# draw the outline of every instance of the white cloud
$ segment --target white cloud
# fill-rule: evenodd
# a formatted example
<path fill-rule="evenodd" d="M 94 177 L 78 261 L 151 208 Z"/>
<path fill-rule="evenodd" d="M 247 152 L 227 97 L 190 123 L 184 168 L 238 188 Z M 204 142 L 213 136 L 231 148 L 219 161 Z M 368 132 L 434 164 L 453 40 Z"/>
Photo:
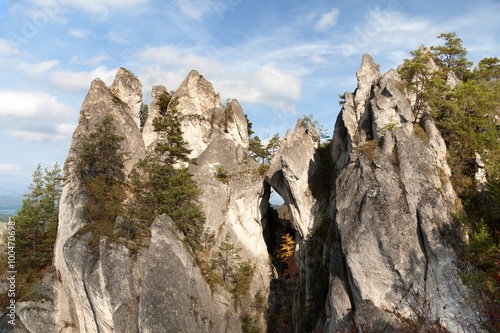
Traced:
<path fill-rule="evenodd" d="M 40 132 L 35 131 L 23 130 L 7 130 L 7 135 L 15 139 L 26 142 L 38 143 L 64 141 L 68 137 L 57 134 Z"/>
<path fill-rule="evenodd" d="M 50 60 L 34 64 L 22 63 L 19 64 L 18 67 L 24 74 L 30 77 L 40 77 L 48 72 L 60 63 L 59 62 L 58 60 Z"/>
<path fill-rule="evenodd" d="M 102 20 L 107 19 L 111 11 L 125 9 L 130 9 L 141 5 L 145 5 L 150 0 L 108 0 L 104 1 L 100 0 L 88 0 L 84 1 L 78 0 L 66 0 L 62 1 L 56 0 L 31 0 L 31 2 L 43 10 L 47 13 L 55 12 L 57 14 L 62 11 L 61 6 L 70 6 L 78 9 L 86 13 L 93 14 L 95 19 Z"/>
<path fill-rule="evenodd" d="M 2 102 L 2 108 L 0 108 L 0 118 L 2 118 L 2 122 L 14 119 L 46 119 L 51 117 L 64 118 L 74 115 L 74 110 L 66 104 L 60 102 L 56 96 L 52 96 L 48 94 L 40 92 L 6 91 L 0 91 L 0 99 Z"/>
<path fill-rule="evenodd" d="M 20 172 L 23 170 L 22 166 L 14 164 L 6 163 L 0 163 L 0 172 L 4 173 L 5 172 L 9 173 L 16 172 Z"/>
<path fill-rule="evenodd" d="M 194 19 L 200 19 L 206 15 L 215 14 L 222 18 L 225 12 L 233 9 L 240 4 L 241 4 L 242 0 L 221 1 L 205 0 L 175 0 L 180 9 L 185 15 Z"/>
<path fill-rule="evenodd" d="M 318 64 L 318 65 L 327 63 L 329 61 L 326 58 L 321 56 L 322 55 L 314 54 L 310 59 L 314 64 Z"/>
<path fill-rule="evenodd" d="M 117 69 L 108 70 L 105 66 L 100 66 L 90 71 L 79 71 L 81 72 L 63 71 L 53 72 L 48 74 L 48 81 L 57 88 L 64 91 L 73 93 L 78 92 L 87 92 L 91 83 L 95 78 L 99 78 L 107 84 L 109 85 L 113 82 Z"/>
<path fill-rule="evenodd" d="M 111 30 L 106 36 L 110 41 L 115 43 L 122 44 L 128 44 L 129 42 L 129 40 L 125 37 L 125 33 L 121 32 L 117 32 L 113 30 Z"/>
<path fill-rule="evenodd" d="M 78 55 L 76 55 L 72 56 L 70 60 L 70 64 L 75 65 L 90 65 L 94 67 L 98 66 L 104 61 L 112 59 L 112 58 L 108 53 L 104 52 L 100 52 L 89 58 Z"/>
<path fill-rule="evenodd" d="M 90 34 L 90 31 L 86 29 L 80 28 L 74 28 L 70 30 L 69 30 L 68 34 L 72 37 L 76 38 L 83 39 L 87 38 Z"/>
<path fill-rule="evenodd" d="M 216 90 L 221 92 L 223 97 L 238 98 L 241 102 L 262 103 L 269 105 L 286 112 L 294 112 L 293 102 L 299 98 L 301 93 L 301 80 L 298 75 L 281 68 L 272 62 L 268 61 L 256 65 L 243 71 L 232 63 L 231 60 L 216 59 L 200 55 L 192 50 L 184 50 L 168 46 L 148 47 L 136 55 L 142 63 L 149 64 L 142 68 L 142 73 L 139 75 L 145 86 L 151 84 L 167 84 L 169 89 L 176 88 L 182 81 L 191 69 L 196 69 L 211 82 Z"/>
<path fill-rule="evenodd" d="M 336 25 L 338 18 L 340 14 L 340 10 L 335 8 L 334 8 L 329 11 L 325 13 L 322 14 L 319 20 L 316 24 L 315 26 L 315 30 L 320 32 L 324 32 L 330 29 Z"/>
<path fill-rule="evenodd" d="M 63 136 L 68 137 L 72 135 L 76 127 L 76 124 L 70 123 L 59 123 L 61 124 L 56 124 L 55 127 L 56 133 Z"/>
<path fill-rule="evenodd" d="M 19 51 L 9 40 L 2 38 L 0 38 L 0 56 L 10 56 L 15 55 L 19 53 Z"/>
<path fill-rule="evenodd" d="M 361 54 L 367 52 L 374 55 L 394 49 L 409 48 L 416 49 L 419 45 L 435 38 L 439 30 L 437 27 L 431 26 L 431 22 L 426 19 L 415 17 L 411 17 L 402 12 L 387 10 L 382 10 L 379 8 L 375 8 L 368 13 L 364 24 L 356 26 L 351 34 L 347 34 L 344 38 L 344 42 L 340 43 L 339 47 L 344 56 L 350 56 L 354 54 Z"/>

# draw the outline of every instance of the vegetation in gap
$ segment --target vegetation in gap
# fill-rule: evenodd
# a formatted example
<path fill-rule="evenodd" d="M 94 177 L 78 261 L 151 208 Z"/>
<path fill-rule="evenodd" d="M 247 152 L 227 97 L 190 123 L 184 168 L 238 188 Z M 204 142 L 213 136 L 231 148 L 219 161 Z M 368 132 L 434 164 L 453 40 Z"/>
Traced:
<path fill-rule="evenodd" d="M 329 141 L 330 137 L 328 134 L 327 130 L 318 120 L 314 119 L 313 113 L 308 115 L 305 115 L 301 118 L 308 129 L 311 124 L 314 125 L 319 136 L 320 137 L 316 138 L 319 142 L 324 141 Z"/>
<path fill-rule="evenodd" d="M 147 105 L 143 103 L 141 105 L 139 113 L 140 127 L 141 132 L 142 132 L 148 116 L 149 114 L 149 110 L 148 105 Z"/>
<path fill-rule="evenodd" d="M 272 159 L 279 149 L 281 143 L 281 139 L 279 133 L 274 134 L 269 140 L 265 147 L 261 139 L 257 136 L 253 136 L 254 132 L 252 129 L 253 124 L 249 121 L 247 113 L 245 117 L 247 121 L 248 134 L 249 138 L 249 149 L 252 157 L 262 166 L 268 166 Z M 268 169 L 264 168 L 264 173 Z"/>

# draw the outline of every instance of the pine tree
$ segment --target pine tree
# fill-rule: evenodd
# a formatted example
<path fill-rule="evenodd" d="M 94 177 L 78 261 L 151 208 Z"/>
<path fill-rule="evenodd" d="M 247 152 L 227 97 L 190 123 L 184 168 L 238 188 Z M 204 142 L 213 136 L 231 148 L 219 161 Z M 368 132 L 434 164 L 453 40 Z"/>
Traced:
<path fill-rule="evenodd" d="M 271 160 L 279 149 L 281 142 L 280 136 L 277 132 L 269 141 L 265 148 L 267 154 L 268 160 Z"/>
<path fill-rule="evenodd" d="M 431 46 L 430 48 L 439 61 L 441 66 L 443 66 L 453 71 L 456 75 L 462 79 L 467 79 L 470 72 L 469 67 L 473 64 L 466 59 L 467 51 L 462 45 L 462 41 L 454 31 L 449 33 L 441 33 L 437 38 L 445 40 L 445 44 L 441 46 Z"/>
<path fill-rule="evenodd" d="M 140 110 L 139 113 L 140 127 L 141 133 L 146 122 L 149 112 L 148 105 L 144 104 L 141 104 Z"/>
<path fill-rule="evenodd" d="M 160 153 L 166 164 L 173 165 L 179 162 L 185 162 L 189 163 L 193 162 L 188 156 L 191 152 L 191 150 L 187 148 L 187 142 L 184 141 L 180 120 L 180 113 L 177 109 L 178 103 L 178 99 L 173 99 L 167 92 L 160 95 L 157 104 L 159 108 L 159 115 L 153 119 L 153 123 L 154 131 L 159 134 L 160 140 L 155 148 L 158 153 Z"/>
<path fill-rule="evenodd" d="M 133 196 L 128 207 L 128 214 L 132 220 L 136 220 L 144 226 L 148 226 L 158 216 L 162 214 L 168 214 L 185 237 L 185 241 L 194 252 L 201 248 L 200 241 L 205 220 L 204 214 L 198 201 L 200 192 L 185 163 L 191 163 L 195 161 L 188 157 L 191 151 L 184 140 L 180 120 L 180 113 L 177 109 L 178 102 L 176 99 L 172 100 L 171 95 L 166 92 L 159 96 L 158 105 L 160 115 L 153 119 L 154 131 L 159 134 L 160 140 L 155 148 L 156 153 L 141 161 L 135 166 L 131 174 Z"/>
<path fill-rule="evenodd" d="M 16 247 L 17 257 L 16 268 L 20 271 L 24 271 L 40 269 L 52 263 L 53 249 L 55 242 L 57 233 L 59 200 L 61 193 L 61 170 L 56 163 L 52 170 L 45 169 L 45 176 L 42 170 L 40 163 L 33 174 L 33 180 L 29 187 L 30 192 L 26 195 L 22 205 L 17 214 L 13 219 L 16 224 Z"/>
<path fill-rule="evenodd" d="M 496 57 L 488 57 L 490 58 L 485 58 L 480 61 L 477 66 L 474 70 L 474 76 L 477 80 L 494 81 L 500 81 L 500 59 Z"/>
<path fill-rule="evenodd" d="M 81 144 L 79 158 L 80 178 L 86 189 L 88 197 L 86 205 L 84 207 L 84 218 L 89 222 L 114 223 L 117 216 L 122 214 L 122 204 L 125 197 L 125 192 L 123 186 L 123 182 L 125 178 L 124 169 L 125 154 L 121 147 L 124 137 L 117 134 L 115 125 L 111 116 L 106 116 L 102 120 Z"/>
<path fill-rule="evenodd" d="M 416 120 L 419 118 L 426 102 L 426 94 L 433 76 L 433 74 L 429 67 L 429 63 L 431 60 L 431 53 L 425 47 L 421 46 L 419 49 L 410 52 L 412 59 L 404 59 L 403 65 L 398 70 L 399 73 L 405 81 L 407 88 L 415 93 L 415 103 L 413 109 L 413 113 Z"/>
<path fill-rule="evenodd" d="M 229 234 L 226 234 L 225 240 L 220 244 L 216 253 L 216 259 L 213 260 L 212 265 L 214 269 L 219 269 L 222 275 L 222 279 L 226 282 L 232 282 L 236 277 L 236 270 L 237 264 L 241 261 L 241 257 L 238 253 L 242 250 L 236 247 L 231 241 Z"/>
<path fill-rule="evenodd" d="M 258 161 L 260 159 L 260 164 L 265 164 L 266 159 L 267 157 L 267 153 L 262 143 L 260 138 L 257 136 L 255 136 L 249 139 L 249 149 L 253 158 Z"/>

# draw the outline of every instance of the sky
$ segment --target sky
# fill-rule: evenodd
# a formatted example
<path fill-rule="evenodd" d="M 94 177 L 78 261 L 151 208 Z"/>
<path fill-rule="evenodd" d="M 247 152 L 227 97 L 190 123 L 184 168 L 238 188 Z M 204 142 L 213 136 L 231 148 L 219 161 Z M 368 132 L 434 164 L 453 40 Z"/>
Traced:
<path fill-rule="evenodd" d="M 467 58 L 475 63 L 485 57 L 500 56 L 500 1 L 377 0 L 373 1 L 345 0 L 332 1 L 256 0 L 19 0 L 0 0 L 0 182 L 29 183 L 37 164 L 51 168 L 55 162 L 64 165 L 72 134 L 78 122 L 79 110 L 93 79 L 98 77 L 110 85 L 118 68 L 124 67 L 132 71 L 143 83 L 143 98 L 145 103 L 151 103 L 151 86 L 161 84 L 175 91 L 191 69 L 195 69 L 212 83 L 224 101 L 228 98 L 237 98 L 253 124 L 253 129 L 262 140 L 279 133 L 282 137 L 288 128 L 293 129 L 298 117 L 313 114 L 331 136 L 339 109 L 339 95 L 356 88 L 355 72 L 359 67 L 363 53 L 369 53 L 384 72 L 396 67 L 421 45 L 441 45 L 436 36 L 443 32 L 456 32 L 469 52 Z"/>

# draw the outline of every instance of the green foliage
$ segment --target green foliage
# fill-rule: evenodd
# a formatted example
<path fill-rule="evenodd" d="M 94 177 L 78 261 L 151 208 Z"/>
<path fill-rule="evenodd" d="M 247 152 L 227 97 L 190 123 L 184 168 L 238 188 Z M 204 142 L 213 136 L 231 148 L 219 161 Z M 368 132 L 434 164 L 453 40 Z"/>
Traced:
<path fill-rule="evenodd" d="M 436 37 L 445 41 L 444 45 L 440 46 L 431 46 L 431 49 L 439 61 L 439 65 L 451 70 L 459 77 L 462 79 L 466 79 L 470 74 L 469 67 L 473 64 L 466 59 L 467 51 L 462 45 L 462 40 L 458 38 L 456 33 L 451 32 L 449 33 L 442 33 Z"/>
<path fill-rule="evenodd" d="M 477 80 L 482 80 L 487 81 L 496 80 L 496 81 L 500 80 L 500 59 L 496 57 L 483 58 L 474 69 L 473 77 Z"/>
<path fill-rule="evenodd" d="M 248 137 L 250 138 L 254 133 L 254 131 L 252 129 L 253 125 L 250 121 L 247 114 L 245 114 L 245 118 L 247 123 L 247 127 Z"/>
<path fill-rule="evenodd" d="M 218 246 L 218 250 L 216 251 L 212 260 L 212 270 L 219 272 L 222 279 L 226 287 L 232 294 L 236 306 L 241 305 L 243 300 L 249 297 L 248 293 L 250 288 L 250 284 L 254 273 L 254 268 L 250 261 L 244 261 L 239 254 L 241 249 L 232 244 L 229 234 L 226 234 L 225 240 Z"/>
<path fill-rule="evenodd" d="M 124 171 L 124 166 L 125 154 L 122 150 L 121 145 L 124 138 L 116 133 L 116 129 L 111 116 L 106 116 L 101 121 L 81 144 L 78 165 L 80 178 L 87 194 L 87 201 L 83 208 L 83 217 L 89 224 L 88 231 L 92 231 L 92 238 L 90 242 L 93 245 L 97 245 L 100 237 L 109 234 L 110 230 L 112 231 L 116 218 L 123 213 L 123 202 L 126 196 L 123 182 L 125 178 Z M 83 232 L 87 231 L 87 229 L 80 231 Z"/>
<path fill-rule="evenodd" d="M 221 165 L 217 165 L 216 168 L 215 177 L 220 180 L 226 180 L 228 176 L 227 173 L 227 172 L 223 166 Z"/>
<path fill-rule="evenodd" d="M 22 205 L 16 216 L 12 217 L 16 227 L 16 269 L 21 272 L 25 272 L 42 269 L 52 263 L 53 253 L 53 249 L 56 239 L 57 233 L 59 201 L 61 194 L 61 185 L 62 179 L 61 170 L 56 163 L 52 170 L 45 169 L 43 172 L 40 163 L 33 174 L 33 180 L 29 187 L 30 193 L 26 195 Z"/>
<path fill-rule="evenodd" d="M 280 145 L 281 145 L 281 141 L 279 133 L 276 133 L 269 141 L 265 148 L 267 157 L 267 160 L 270 161 L 274 156 L 279 149 Z"/>
<path fill-rule="evenodd" d="M 469 68 L 472 64 L 466 60 L 466 50 L 454 32 L 438 36 L 446 41 L 443 46 L 434 46 L 430 48 L 433 52 L 441 68 L 433 71 L 421 92 L 422 103 L 429 105 L 438 128 L 446 143 L 448 150 L 448 160 L 452 173 L 451 180 L 455 190 L 463 203 L 464 211 L 456 214 L 458 233 L 470 232 L 470 242 L 456 249 L 462 253 L 462 259 L 474 264 L 474 269 L 463 274 L 464 280 L 474 289 L 475 297 L 472 301 L 483 319 L 483 323 L 486 328 L 495 327 L 491 332 L 500 327 L 500 320 L 497 309 L 500 302 L 500 278 L 498 274 L 500 262 L 499 246 L 500 222 L 500 184 L 498 176 L 498 165 L 500 165 L 500 129 L 495 120 L 500 109 L 500 61 L 496 57 L 482 59 L 471 74 Z M 406 61 L 400 72 L 407 82 L 407 88 L 412 89 L 410 82 L 414 82 L 420 70 L 427 74 L 427 69 L 421 67 L 426 63 L 417 57 L 418 53 L 414 50 L 412 59 Z M 489 181 L 487 191 L 478 192 L 475 182 L 475 153 L 480 154 L 485 163 Z M 452 89 L 446 85 L 446 75 L 452 69 L 463 81 Z"/>
<path fill-rule="evenodd" d="M 218 250 L 215 254 L 215 259 L 213 259 L 212 264 L 213 269 L 220 271 L 222 279 L 227 283 L 235 280 L 236 276 L 236 266 L 240 263 L 241 259 L 239 253 L 241 250 L 240 248 L 236 248 L 231 242 L 229 234 L 227 234 L 224 241 L 219 245 Z"/>
<path fill-rule="evenodd" d="M 261 141 L 261 139 L 257 136 L 249 138 L 249 149 L 253 158 L 259 161 L 260 158 L 260 164 L 265 164 L 267 157 L 267 153 Z"/>
<path fill-rule="evenodd" d="M 319 136 L 318 138 L 313 138 L 321 142 L 321 140 L 325 140 L 327 141 L 329 140 L 329 136 L 325 127 L 321 124 L 320 124 L 318 120 L 314 119 L 314 115 L 312 114 L 308 114 L 310 115 L 305 115 L 301 118 L 308 129 L 311 124 L 314 125 Z"/>
<path fill-rule="evenodd" d="M 413 57 L 410 59 L 404 59 L 402 66 L 397 70 L 406 83 L 407 88 L 415 94 L 416 100 L 413 109 L 413 113 L 416 120 L 420 116 L 426 101 L 426 95 L 430 80 L 432 79 L 432 74 L 428 65 L 431 60 L 431 53 L 422 46 L 417 50 L 409 52 Z"/>
<path fill-rule="evenodd" d="M 243 315 L 240 319 L 241 319 L 241 323 L 242 331 L 244 333 L 258 333 L 260 332 L 257 326 L 256 325 L 255 321 L 251 316 L 247 315 Z"/>
<path fill-rule="evenodd" d="M 249 142 L 249 148 L 251 156 L 258 162 L 262 165 L 268 165 L 280 147 L 281 141 L 279 133 L 277 133 L 271 138 L 266 146 L 264 146 L 261 140 L 258 136 L 251 136 L 255 133 L 252 130 L 252 124 L 249 120 L 247 115 L 245 114 L 248 126 Z"/>
<path fill-rule="evenodd" d="M 149 114 L 149 109 L 147 105 L 143 103 L 140 108 L 139 114 L 140 124 L 140 129 L 142 133 L 142 131 L 146 122 L 147 118 Z"/>
<path fill-rule="evenodd" d="M 173 98 L 168 93 L 164 93 L 159 96 L 157 104 L 159 108 L 159 115 L 153 119 L 153 123 L 154 131 L 159 134 L 160 140 L 154 150 L 159 153 L 164 162 L 169 165 L 173 165 L 180 162 L 194 163 L 188 156 L 191 152 L 191 150 L 187 148 L 187 142 L 184 141 L 180 120 L 181 113 L 177 110 L 178 100 Z"/>
<path fill-rule="evenodd" d="M 200 240 L 203 232 L 205 217 L 200 204 L 198 202 L 200 191 L 186 164 L 195 162 L 188 157 L 191 151 L 184 140 L 180 121 L 181 115 L 177 109 L 178 99 L 172 99 L 171 94 L 163 93 L 158 98 L 159 115 L 153 119 L 154 131 L 159 134 L 160 139 L 155 148 L 155 153 L 140 161 L 135 165 L 130 175 L 132 195 L 127 206 L 127 216 L 122 227 L 129 233 L 138 233 L 138 230 L 149 230 L 149 226 L 156 217 L 162 214 L 168 214 L 185 237 L 185 242 L 194 253 L 201 250 Z"/>
<path fill-rule="evenodd" d="M 124 179 L 123 167 L 124 169 L 125 154 L 121 151 L 121 147 L 124 137 L 116 134 L 116 129 L 111 116 L 105 116 L 96 127 L 81 144 L 79 148 L 80 153 L 79 158 L 79 174 L 81 179 L 90 179 L 104 175 L 122 180 Z"/>
<path fill-rule="evenodd" d="M 250 296 L 249 294 L 250 284 L 253 277 L 254 272 L 254 268 L 251 263 L 252 262 L 248 261 L 243 261 L 239 262 L 236 269 L 236 273 L 235 277 L 233 281 L 233 287 L 232 291 L 234 299 L 236 304 L 241 304 L 242 301 Z"/>
<path fill-rule="evenodd" d="M 185 236 L 186 243 L 195 251 L 200 248 L 200 239 L 202 234 L 205 221 L 205 217 L 198 200 L 200 193 L 196 183 L 186 167 L 177 169 L 172 166 L 159 161 L 151 160 L 142 160 L 136 165 L 131 173 L 131 178 L 133 193 L 133 197 L 129 206 L 129 214 L 131 218 L 136 219 L 144 226 L 149 227 L 154 218 L 162 214 L 168 214 L 172 219 L 180 230 Z"/>

